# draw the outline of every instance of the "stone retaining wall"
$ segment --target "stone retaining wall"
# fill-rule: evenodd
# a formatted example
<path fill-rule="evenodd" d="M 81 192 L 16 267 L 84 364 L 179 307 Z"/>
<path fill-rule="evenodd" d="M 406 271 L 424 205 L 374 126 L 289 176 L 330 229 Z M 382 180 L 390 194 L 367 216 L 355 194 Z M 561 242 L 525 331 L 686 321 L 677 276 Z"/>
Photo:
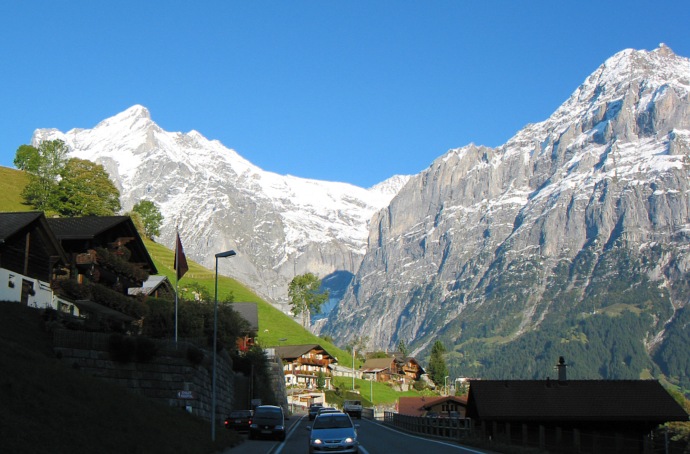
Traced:
<path fill-rule="evenodd" d="M 169 406 L 182 408 L 205 419 L 211 419 L 212 384 L 212 349 L 201 349 L 196 345 L 188 342 L 156 341 L 157 352 L 154 358 L 147 362 L 116 362 L 111 359 L 108 349 L 110 334 L 63 330 L 55 330 L 54 335 L 54 349 L 63 362 L 87 374 L 127 388 L 134 392 Z M 220 426 L 233 407 L 235 374 L 232 370 L 232 361 L 225 350 L 217 354 L 216 365 L 216 421 Z M 203 358 L 199 364 L 193 364 L 188 358 L 189 348 L 203 350 Z"/>

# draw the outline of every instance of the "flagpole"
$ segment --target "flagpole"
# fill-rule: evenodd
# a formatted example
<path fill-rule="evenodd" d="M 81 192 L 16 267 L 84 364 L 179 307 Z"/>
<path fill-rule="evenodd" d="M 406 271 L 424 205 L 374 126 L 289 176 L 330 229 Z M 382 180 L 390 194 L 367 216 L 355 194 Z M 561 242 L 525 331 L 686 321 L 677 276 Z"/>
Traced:
<path fill-rule="evenodd" d="M 178 341 L 178 296 L 179 290 L 178 286 L 179 280 L 179 246 L 179 232 L 176 226 L 175 261 L 175 274 L 176 278 L 175 293 L 175 311 L 174 318 L 175 322 L 174 339 L 176 346 Z"/>

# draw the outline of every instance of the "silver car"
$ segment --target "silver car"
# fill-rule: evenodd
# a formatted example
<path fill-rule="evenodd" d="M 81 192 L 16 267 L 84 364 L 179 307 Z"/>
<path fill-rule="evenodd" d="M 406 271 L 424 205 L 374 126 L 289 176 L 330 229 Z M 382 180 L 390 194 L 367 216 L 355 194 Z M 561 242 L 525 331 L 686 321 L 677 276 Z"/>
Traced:
<path fill-rule="evenodd" d="M 318 415 L 315 419 L 313 425 L 306 428 L 310 430 L 309 445 L 309 451 L 311 454 L 324 452 L 355 453 L 359 453 L 359 444 L 357 434 L 358 425 L 354 425 L 349 415 L 341 412 L 335 413 L 329 412 Z"/>

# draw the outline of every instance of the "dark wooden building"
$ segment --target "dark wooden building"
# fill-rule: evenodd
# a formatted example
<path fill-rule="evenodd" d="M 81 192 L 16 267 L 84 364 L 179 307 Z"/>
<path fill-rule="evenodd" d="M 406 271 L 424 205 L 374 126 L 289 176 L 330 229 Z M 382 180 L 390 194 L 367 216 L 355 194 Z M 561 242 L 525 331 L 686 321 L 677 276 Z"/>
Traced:
<path fill-rule="evenodd" d="M 126 296 L 130 287 L 142 287 L 143 282 L 152 274 L 156 274 L 157 270 L 144 244 L 131 219 L 127 216 L 105 216 L 100 217 L 51 218 L 47 220 L 55 236 L 68 256 L 74 268 L 72 275 L 79 279 L 86 277 L 93 281 L 107 285 L 112 288 L 117 288 Z M 114 255 L 121 257 L 123 261 L 133 265 L 133 272 L 124 272 L 115 266 L 103 266 L 103 259 L 99 260 L 97 251 L 103 249 Z M 134 268 L 138 269 L 144 272 L 135 272 Z"/>
<path fill-rule="evenodd" d="M 550 380 L 471 380 L 466 415 L 485 438 L 515 445 L 531 446 L 555 452 L 613 453 L 652 453 L 650 434 L 658 425 L 671 421 L 688 421 L 688 414 L 656 380 Z"/>
<path fill-rule="evenodd" d="M 0 267 L 32 278 L 41 280 L 49 283 L 53 281 L 56 272 L 67 265 L 68 260 L 42 212 L 10 212 L 8 213 L 0 213 Z"/>

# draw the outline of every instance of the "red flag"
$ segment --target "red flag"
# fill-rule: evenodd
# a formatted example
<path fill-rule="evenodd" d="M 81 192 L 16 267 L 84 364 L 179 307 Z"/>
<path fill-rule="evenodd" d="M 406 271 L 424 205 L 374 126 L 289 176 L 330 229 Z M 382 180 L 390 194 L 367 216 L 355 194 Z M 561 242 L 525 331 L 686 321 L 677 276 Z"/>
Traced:
<path fill-rule="evenodd" d="M 175 253 L 175 259 L 174 268 L 177 272 L 177 280 L 179 281 L 189 269 L 188 266 L 180 238 L 179 233 L 177 233 L 177 239 Z"/>

